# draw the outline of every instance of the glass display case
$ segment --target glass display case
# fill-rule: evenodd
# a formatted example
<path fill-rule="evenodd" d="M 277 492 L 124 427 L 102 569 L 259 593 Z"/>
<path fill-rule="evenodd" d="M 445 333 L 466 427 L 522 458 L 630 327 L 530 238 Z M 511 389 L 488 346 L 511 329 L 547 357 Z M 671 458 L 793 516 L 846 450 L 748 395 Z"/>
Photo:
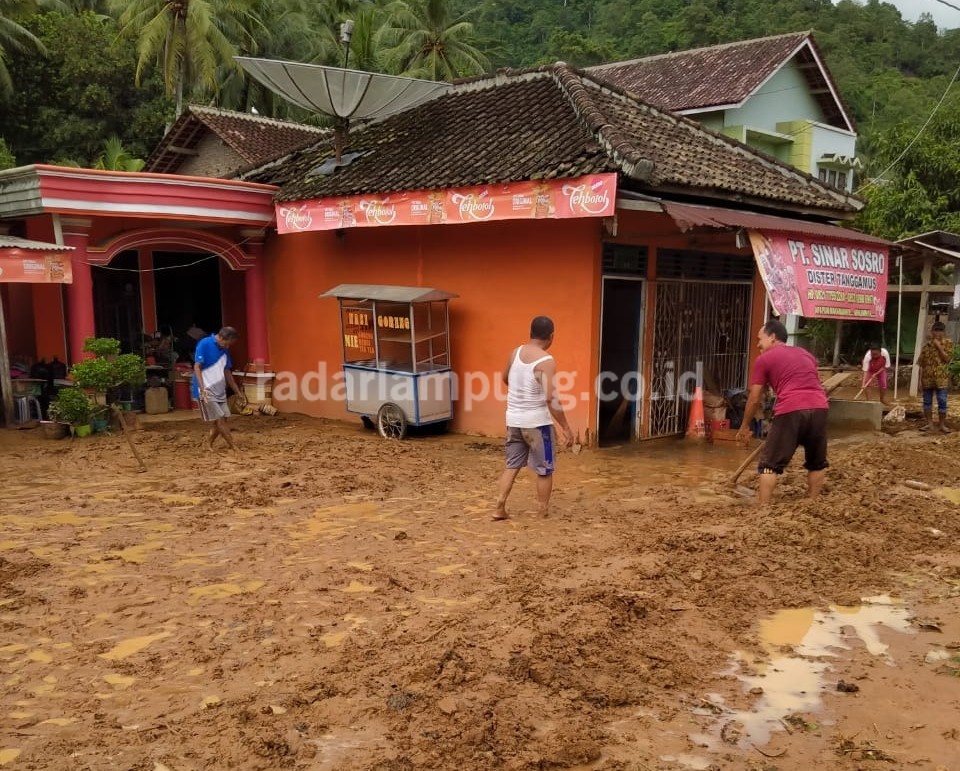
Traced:
<path fill-rule="evenodd" d="M 382 437 L 402 438 L 410 425 L 419 426 L 449 421 L 452 416 L 452 378 L 450 352 L 448 303 L 456 294 L 426 287 L 342 284 L 321 295 L 338 298 L 344 373 L 348 411 L 360 415 L 375 425 Z"/>

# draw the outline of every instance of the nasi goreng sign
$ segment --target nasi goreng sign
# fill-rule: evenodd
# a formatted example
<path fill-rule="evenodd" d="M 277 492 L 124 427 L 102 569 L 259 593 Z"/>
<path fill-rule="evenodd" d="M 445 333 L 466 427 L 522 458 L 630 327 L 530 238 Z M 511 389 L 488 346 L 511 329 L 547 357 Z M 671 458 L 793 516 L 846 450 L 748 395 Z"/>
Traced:
<path fill-rule="evenodd" d="M 503 220 L 611 217 L 615 212 L 617 174 L 597 174 L 568 179 L 529 181 L 432 191 L 420 191 L 348 196 L 276 204 L 277 228 L 279 234 L 358 227 L 409 225 L 455 224 Z"/>
<path fill-rule="evenodd" d="M 72 271 L 71 258 L 67 255 L 37 252 L 18 248 L 0 248 L 0 283 L 72 283 Z"/>
<path fill-rule="evenodd" d="M 885 314 L 888 267 L 888 249 L 880 244 L 844 240 L 805 234 L 789 234 L 750 230 L 750 239 L 759 269 L 774 309 L 779 315 L 794 314 L 812 318 L 831 318 L 839 320 L 883 321 Z"/>

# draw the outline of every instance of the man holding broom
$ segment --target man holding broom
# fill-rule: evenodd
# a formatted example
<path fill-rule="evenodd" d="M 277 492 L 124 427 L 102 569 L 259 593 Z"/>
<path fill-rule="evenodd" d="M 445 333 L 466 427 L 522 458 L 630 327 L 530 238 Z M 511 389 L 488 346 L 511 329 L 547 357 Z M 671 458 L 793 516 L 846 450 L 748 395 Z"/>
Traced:
<path fill-rule="evenodd" d="M 762 505 L 769 503 L 778 480 L 799 446 L 804 446 L 806 467 L 808 474 L 808 497 L 813 498 L 820 494 L 828 462 L 826 425 L 828 410 L 828 400 L 818 374 L 816 359 L 807 350 L 787 345 L 787 330 L 781 322 L 773 320 L 765 323 L 756 336 L 761 353 L 754 365 L 743 422 L 736 438 L 742 441 L 747 434 L 749 423 L 760 403 L 764 388 L 771 387 L 776 395 L 774 419 L 760 453 L 758 503 Z"/>

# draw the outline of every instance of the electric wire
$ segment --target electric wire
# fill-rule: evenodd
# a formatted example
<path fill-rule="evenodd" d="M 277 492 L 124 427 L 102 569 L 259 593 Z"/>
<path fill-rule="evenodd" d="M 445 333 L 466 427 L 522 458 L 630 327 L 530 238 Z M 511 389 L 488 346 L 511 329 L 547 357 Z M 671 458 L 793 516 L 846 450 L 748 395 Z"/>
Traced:
<path fill-rule="evenodd" d="M 940 99 L 916 134 L 896 159 L 889 164 L 880 174 L 872 178 L 858 188 L 855 192 L 856 195 L 865 189 L 882 181 L 885 175 L 904 158 L 932 121 L 935 116 L 946 99 L 952 87 L 960 75 L 960 66 L 959 64 Z"/>

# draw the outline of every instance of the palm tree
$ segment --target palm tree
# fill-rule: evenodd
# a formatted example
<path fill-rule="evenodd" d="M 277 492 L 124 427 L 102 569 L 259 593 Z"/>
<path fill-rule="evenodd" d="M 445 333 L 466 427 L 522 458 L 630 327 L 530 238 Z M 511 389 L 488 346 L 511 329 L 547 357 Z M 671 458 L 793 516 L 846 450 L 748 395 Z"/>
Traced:
<path fill-rule="evenodd" d="M 414 0 L 409 4 L 403 0 L 397 0 L 386 8 L 387 20 L 380 37 L 388 48 L 385 52 L 386 61 L 390 63 L 392 70 L 413 77 L 446 80 L 484 72 L 488 66 L 488 60 L 470 41 L 474 31 L 473 24 L 466 20 L 469 13 L 453 18 L 449 0 Z"/>
<path fill-rule="evenodd" d="M 324 47 L 329 45 L 315 0 L 255 0 L 252 9 L 255 16 L 270 21 L 256 40 L 247 40 L 254 45 L 250 48 L 242 42 L 237 45 L 239 55 L 257 55 L 267 58 L 294 61 L 313 61 Z M 218 107 L 245 111 L 254 108 L 262 114 L 278 118 L 301 117 L 302 112 L 242 72 L 230 64 L 221 64 L 218 70 Z"/>
<path fill-rule="evenodd" d="M 104 150 L 97 159 L 94 168 L 103 170 L 136 172 L 141 170 L 146 162 L 142 159 L 132 157 L 123 146 L 121 140 L 116 136 L 112 136 L 104 142 Z"/>
<path fill-rule="evenodd" d="M 9 95 L 13 90 L 13 84 L 6 63 L 11 53 L 34 53 L 46 56 L 46 51 L 41 42 L 18 22 L 37 10 L 43 4 L 27 0 L 0 0 L 0 95 Z"/>
<path fill-rule="evenodd" d="M 138 86 L 144 69 L 151 61 L 158 60 L 168 94 L 175 97 L 177 117 L 182 113 L 185 88 L 214 94 L 218 91 L 217 67 L 237 68 L 234 58 L 238 45 L 249 51 L 256 50 L 256 39 L 266 27 L 253 8 L 253 0 L 112 0 L 112 6 L 117 13 L 122 34 L 136 37 L 139 56 L 136 75 Z"/>

